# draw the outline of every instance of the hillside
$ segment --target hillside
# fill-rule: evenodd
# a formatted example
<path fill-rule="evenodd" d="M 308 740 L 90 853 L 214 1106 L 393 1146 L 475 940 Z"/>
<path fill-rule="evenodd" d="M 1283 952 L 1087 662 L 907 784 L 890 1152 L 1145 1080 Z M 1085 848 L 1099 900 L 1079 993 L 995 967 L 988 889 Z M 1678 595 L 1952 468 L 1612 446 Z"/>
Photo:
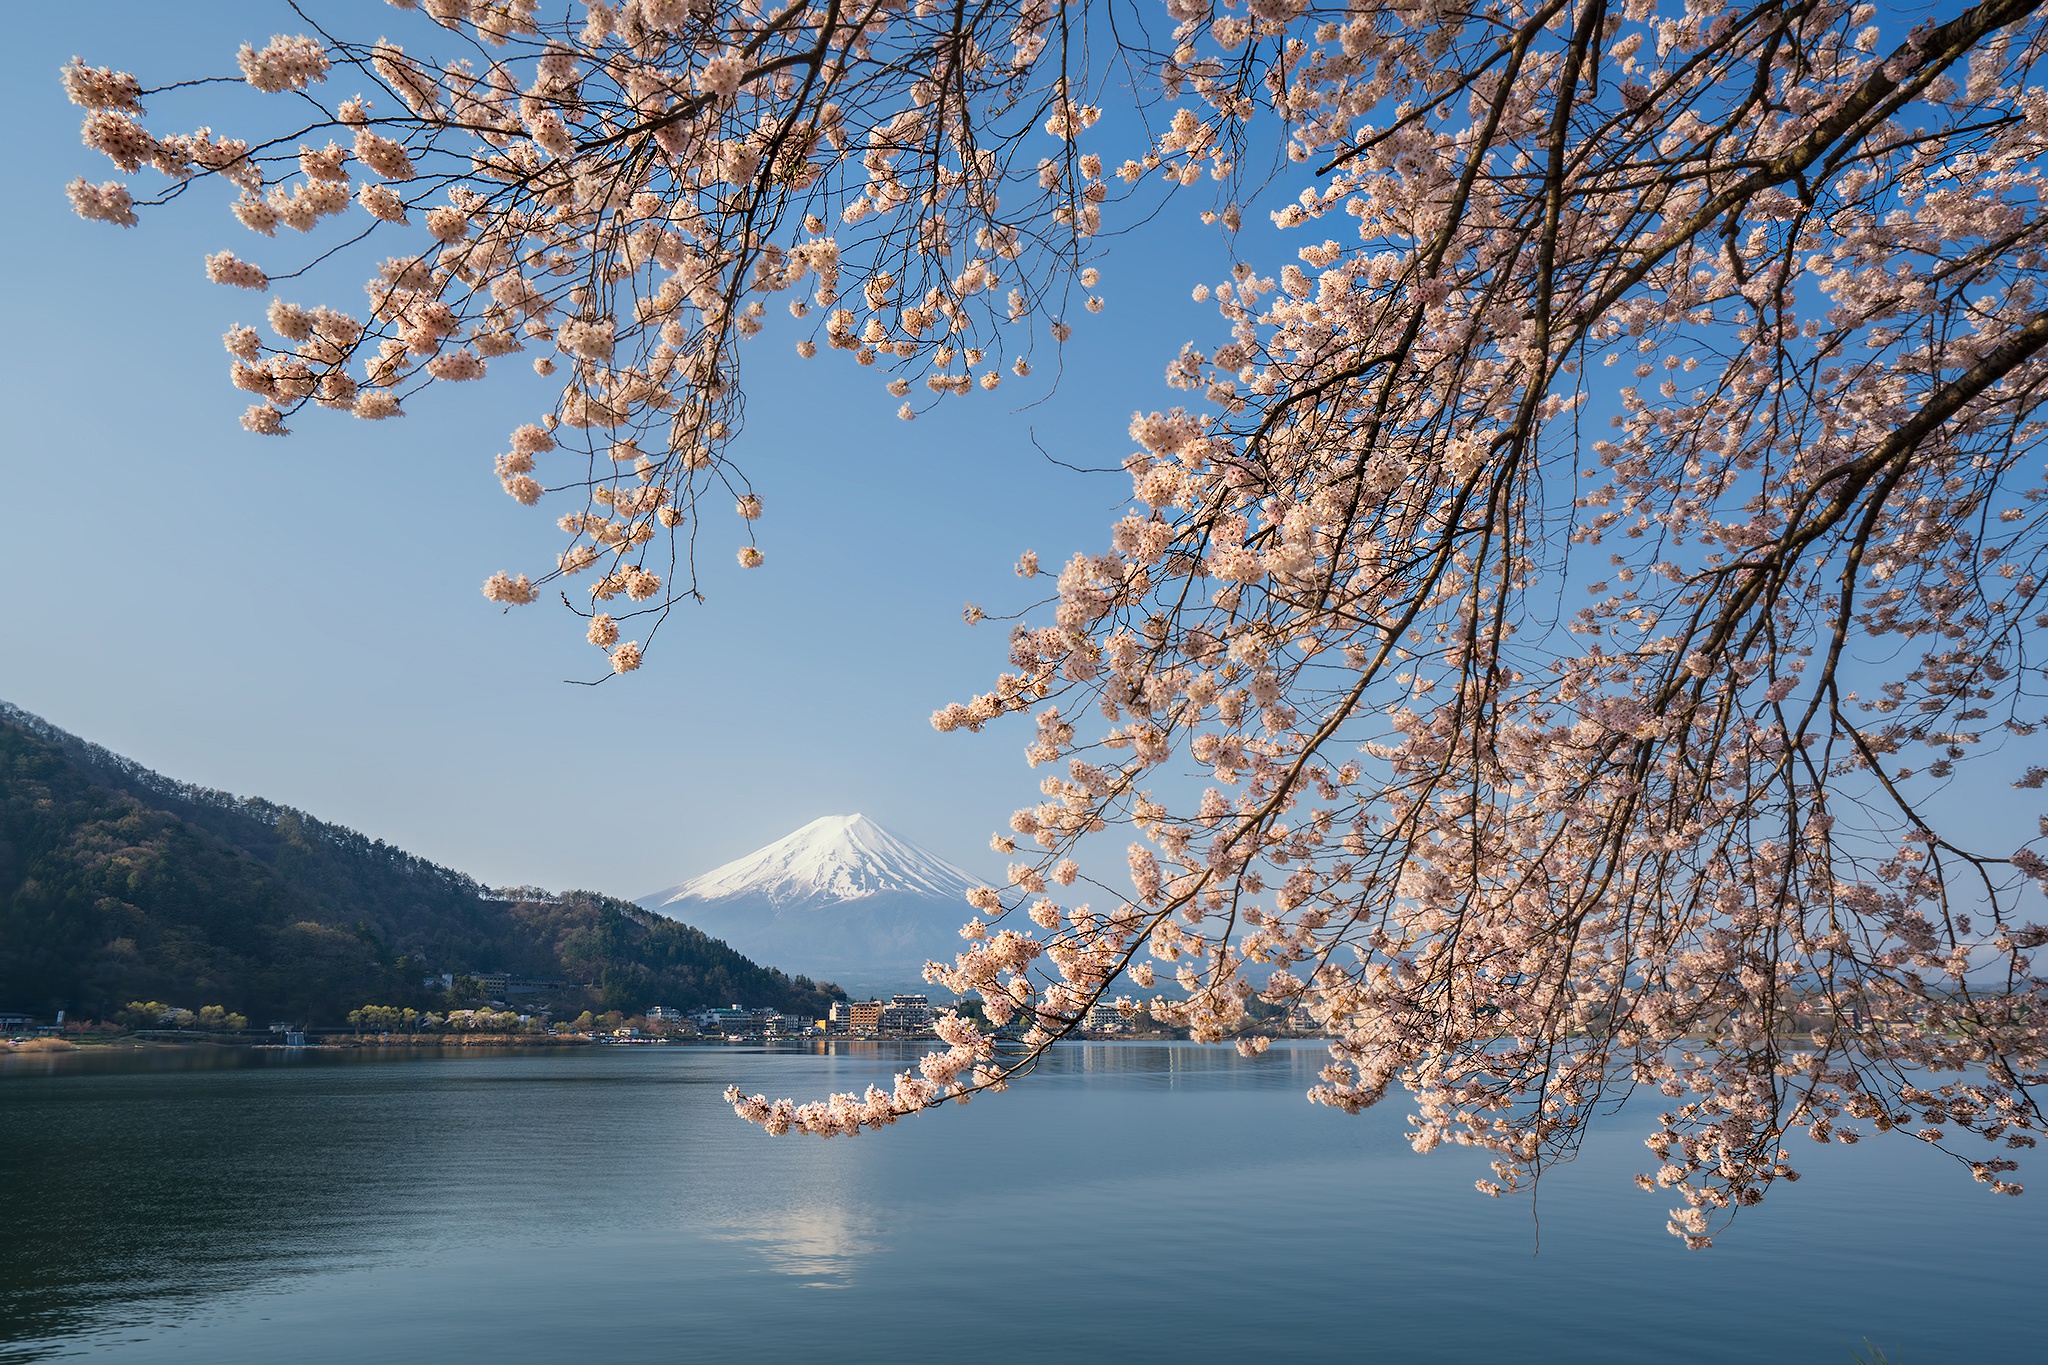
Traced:
<path fill-rule="evenodd" d="M 635 1013 L 657 1003 L 686 1009 L 732 1002 L 821 1015 L 837 989 L 759 965 L 692 927 L 593 892 L 568 892 L 554 898 L 528 887 L 502 898 L 471 878 L 289 807 L 178 783 L 0 702 L 0 1007 L 102 1018 L 132 998 L 223 1005 L 254 1018 L 332 1022 L 357 1004 L 414 1002 L 426 974 L 501 972 L 588 984 L 588 1004 Z"/>

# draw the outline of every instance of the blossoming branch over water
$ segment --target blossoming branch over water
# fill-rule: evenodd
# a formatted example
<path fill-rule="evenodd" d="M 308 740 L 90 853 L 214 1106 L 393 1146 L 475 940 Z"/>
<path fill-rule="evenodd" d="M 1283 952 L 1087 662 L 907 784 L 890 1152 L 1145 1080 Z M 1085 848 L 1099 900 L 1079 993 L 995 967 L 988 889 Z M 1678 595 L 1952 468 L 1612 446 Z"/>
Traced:
<path fill-rule="evenodd" d="M 2031 642 L 2042 613 L 2043 163 L 2048 141 L 2040 0 L 1987 0 L 1914 27 L 1854 3 L 1714 7 L 1552 0 L 1491 8 L 1169 0 L 1170 46 L 1151 51 L 1088 5 L 588 3 L 582 24 L 542 23 L 532 5 L 431 0 L 451 61 L 323 36 L 244 50 L 247 81 L 302 106 L 345 75 L 352 94 L 282 139 L 148 133 L 137 79 L 76 64 L 65 74 L 91 143 L 123 169 L 233 184 L 241 222 L 265 237 L 346 216 L 402 249 L 374 269 L 364 318 L 289 303 L 227 339 L 253 430 L 276 434 L 309 403 L 377 418 L 528 346 L 564 386 L 554 409 L 515 431 L 498 473 L 518 502 L 582 497 L 553 570 L 491 579 L 493 600 L 526 603 L 554 579 L 590 573 L 588 638 L 631 671 L 665 608 L 695 588 L 686 552 L 706 507 L 760 513 L 729 450 L 741 413 L 737 346 L 781 293 L 817 343 L 890 370 L 890 394 L 966 395 L 1029 372 L 1030 338 L 1063 341 L 1107 211 L 1143 183 L 1222 187 L 1209 219 L 1229 238 L 1256 197 L 1261 136 L 1291 163 L 1269 217 L 1296 249 L 1276 271 L 1239 259 L 1193 293 L 1220 310 L 1225 336 L 1185 347 L 1166 372 L 1191 405 L 1132 421 L 1132 502 L 1101 553 L 1067 557 L 992 690 L 934 714 L 941 731 L 1027 714 L 1042 795 L 995 837 L 1009 886 L 976 891 L 963 954 L 926 972 L 1023 1036 L 1011 1046 L 954 1017 L 943 1050 L 893 1086 L 804 1105 L 733 1093 L 741 1115 L 775 1132 L 849 1133 L 1006 1083 L 1129 983 L 1152 1015 L 1211 1042 L 1243 1033 L 1263 1005 L 1305 1008 L 1334 1041 L 1315 1101 L 1353 1111 L 1410 1091 L 1417 1149 L 1461 1142 L 1492 1153 L 1498 1195 L 1571 1155 L 1596 1109 L 1641 1086 L 1667 1096 L 1641 1180 L 1679 1196 L 1669 1226 L 1692 1247 L 1795 1170 L 1787 1143 L 1897 1131 L 1954 1152 L 1997 1192 L 2043 1124 L 2042 852 L 1942 794 L 1964 772 L 2040 788 Z M 1105 62 L 1162 116 L 1116 170 L 1095 144 Z M 83 216 L 128 225 L 144 205 L 122 181 L 70 189 Z M 222 284 L 266 290 L 286 272 L 222 252 L 207 267 Z"/>
<path fill-rule="evenodd" d="M 1416 1103 L 1414 1145 L 1477 1144 L 1497 1157 L 1485 1194 L 1520 1189 L 1573 1150 L 1594 1108 L 1642 1085 L 1670 1096 L 1638 1183 L 1680 1194 L 1669 1228 L 1693 1247 L 1794 1168 L 1787 1135 L 1853 1142 L 1870 1129 L 2026 1149 L 2040 1126 L 2042 984 L 2028 953 L 2048 937 L 2016 904 L 2045 866 L 2030 848 L 2008 858 L 1935 835 L 1925 795 L 1979 747 L 1996 704 L 2007 737 L 2036 734 L 2016 684 L 2039 589 L 2039 486 L 2004 481 L 2041 436 L 2033 395 L 2048 318 L 2032 311 L 2043 136 L 2012 113 L 2048 98 L 2020 81 L 2042 40 L 2030 5 L 1987 5 L 1881 50 L 1866 7 L 1779 22 L 1767 8 L 1679 20 L 1552 4 L 1489 24 L 1395 13 L 1337 30 L 1284 99 L 1299 149 L 1329 158 L 1330 180 L 1273 215 L 1283 229 L 1346 213 L 1364 244 L 1310 243 L 1272 280 L 1242 265 L 1212 288 L 1232 335 L 1212 352 L 1189 347 L 1169 376 L 1207 405 L 1134 419 L 1133 509 L 1103 554 L 1071 557 L 1046 621 L 1019 627 L 996 689 L 933 715 L 941 731 L 1035 713 L 1029 762 L 1055 768 L 994 847 L 1038 846 L 975 899 L 967 953 L 927 975 L 1029 1030 L 1011 1053 L 966 1029 L 935 1074 L 805 1107 L 734 1095 L 742 1115 L 772 1131 L 848 1132 L 1007 1081 L 1119 986 L 1175 979 L 1148 1011 L 1209 1041 L 1245 1031 L 1252 1001 L 1304 1006 L 1336 1040 L 1316 1101 L 1356 1111 L 1403 1084 Z M 1107 913 L 1053 898 L 1089 833 L 1129 827 L 1128 885 Z M 1931 640 L 1880 679 L 1842 661 L 1853 640 Z M 1177 811 L 1149 788 L 1190 758 L 1216 784 Z M 1987 312 L 1950 290 L 1949 259 L 2008 292 Z M 2010 1158 L 1955 1149 L 1978 1181 L 2016 1195 Z M 1597 600 L 1563 621 L 1534 607 L 1568 581 Z M 1572 439 L 1592 400 L 1612 407 L 1612 440 Z M 1871 236 L 1884 213 L 1913 231 L 1895 254 Z M 1911 101 L 1927 143 L 1884 131 Z M 1235 45 L 1201 14 L 1180 35 Z M 1938 749 L 1920 774 L 1889 755 Z M 1637 385 L 1592 382 L 1625 360 Z M 1585 494 L 1548 499 L 1544 474 Z M 1959 181 L 1956 157 L 1995 174 Z M 1253 33 L 1300 32 L 1255 16 Z"/>

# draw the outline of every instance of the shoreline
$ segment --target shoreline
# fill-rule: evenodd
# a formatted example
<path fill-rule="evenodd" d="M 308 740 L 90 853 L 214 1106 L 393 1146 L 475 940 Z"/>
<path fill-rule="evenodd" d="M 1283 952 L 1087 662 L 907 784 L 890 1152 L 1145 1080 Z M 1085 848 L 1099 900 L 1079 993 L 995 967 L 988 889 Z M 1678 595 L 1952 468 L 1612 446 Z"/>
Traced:
<path fill-rule="evenodd" d="M 305 1044 L 291 1045 L 265 1038 L 202 1037 L 174 1038 L 124 1036 L 109 1038 L 60 1039 L 47 1036 L 16 1045 L 0 1039 L 0 1061 L 10 1057 L 101 1056 L 149 1054 L 402 1052 L 429 1051 L 504 1051 L 566 1049 L 614 1049 L 660 1047 L 711 1047 L 840 1044 L 939 1046 L 936 1037 L 882 1037 L 839 1035 L 809 1035 L 615 1039 L 589 1036 L 433 1034 L 389 1037 L 343 1034 L 309 1037 Z M 1169 1036 L 1065 1039 L 1081 1043 L 1170 1043 L 1187 1041 Z M 1274 1041 L 1323 1041 L 1299 1038 Z"/>

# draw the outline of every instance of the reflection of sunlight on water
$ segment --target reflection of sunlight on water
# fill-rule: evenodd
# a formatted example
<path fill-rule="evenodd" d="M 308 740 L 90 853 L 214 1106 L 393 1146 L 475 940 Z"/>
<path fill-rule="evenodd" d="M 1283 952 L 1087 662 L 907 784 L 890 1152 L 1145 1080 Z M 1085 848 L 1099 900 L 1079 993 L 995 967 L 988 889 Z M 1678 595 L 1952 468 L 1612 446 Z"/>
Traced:
<path fill-rule="evenodd" d="M 750 1247 L 757 1251 L 774 1271 L 801 1279 L 813 1287 L 850 1287 L 857 1262 L 875 1253 L 881 1244 L 874 1231 L 843 1206 L 800 1209 L 761 1210 L 750 1220 L 705 1229 L 710 1235 Z"/>

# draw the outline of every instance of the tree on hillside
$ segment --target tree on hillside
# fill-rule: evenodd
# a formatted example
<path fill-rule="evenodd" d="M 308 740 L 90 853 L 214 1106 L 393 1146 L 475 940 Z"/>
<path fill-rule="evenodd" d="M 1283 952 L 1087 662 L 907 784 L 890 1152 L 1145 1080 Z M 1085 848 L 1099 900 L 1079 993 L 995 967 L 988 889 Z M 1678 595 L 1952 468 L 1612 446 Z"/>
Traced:
<path fill-rule="evenodd" d="M 762 552 L 703 518 L 762 513 L 735 459 L 743 339 L 786 302 L 805 354 L 839 348 L 917 403 L 997 389 L 1095 307 L 1103 233 L 1177 191 L 1217 227 L 1219 335 L 1163 360 L 1188 406 L 1133 420 L 1133 505 L 1102 552 L 1074 554 L 1011 637 L 1011 667 L 990 692 L 937 713 L 941 730 L 1027 715 L 1044 800 L 1012 816 L 1010 888 L 979 893 L 966 953 L 935 978 L 1031 1029 L 1011 1052 L 965 1022 L 892 1093 L 736 1105 L 772 1131 L 851 1132 L 1013 1077 L 1105 995 L 1160 990 L 1151 1011 L 1212 1041 L 1241 1031 L 1250 999 L 1306 1007 L 1334 1038 L 1318 1101 L 1356 1111 L 1404 1085 L 1417 1105 L 1414 1145 L 1476 1144 L 1496 1160 L 1487 1193 L 1522 1188 L 1575 1146 L 1596 1106 L 1640 1086 L 1668 1096 L 1641 1182 L 1677 1194 L 1671 1229 L 1694 1245 L 1793 1170 L 1789 1133 L 1835 1142 L 1895 1129 L 1954 1152 L 1997 1191 L 2043 1122 L 2037 847 L 1982 846 L 1962 780 L 2039 788 L 2030 635 L 2042 626 L 2043 155 L 2048 139 L 2039 0 L 1984 0 L 1923 21 L 1829 0 L 1690 5 L 1642 0 L 1320 7 L 1297 0 L 954 4 L 914 0 L 631 0 L 544 22 L 532 1 L 428 0 L 416 37 L 365 45 L 321 30 L 241 50 L 245 81 L 278 96 L 274 121 L 245 139 L 147 132 L 138 80 L 77 64 L 64 73 L 92 143 L 124 169 L 230 182 L 243 225 L 386 241 L 361 315 L 272 299 L 268 327 L 226 337 L 250 430 L 279 434 L 311 404 L 379 420 L 520 350 L 564 386 L 553 410 L 514 430 L 497 466 L 511 497 L 559 506 L 568 544 L 548 574 L 498 574 L 485 593 L 510 604 L 576 578 L 588 637 L 628 673 L 669 605 L 692 592 L 691 546 L 725 539 L 750 566 Z M 209 257 L 214 279 L 263 291 L 316 254 Z M 1106 839 L 1128 844 L 1128 879 L 1077 902 L 1083 862 Z M 146 200 L 80 179 L 70 193 L 85 216 L 130 224 Z M 1792 1001 L 1824 1024 L 1791 1039 Z M 1269 214 L 1284 248 L 1240 228 Z"/>

